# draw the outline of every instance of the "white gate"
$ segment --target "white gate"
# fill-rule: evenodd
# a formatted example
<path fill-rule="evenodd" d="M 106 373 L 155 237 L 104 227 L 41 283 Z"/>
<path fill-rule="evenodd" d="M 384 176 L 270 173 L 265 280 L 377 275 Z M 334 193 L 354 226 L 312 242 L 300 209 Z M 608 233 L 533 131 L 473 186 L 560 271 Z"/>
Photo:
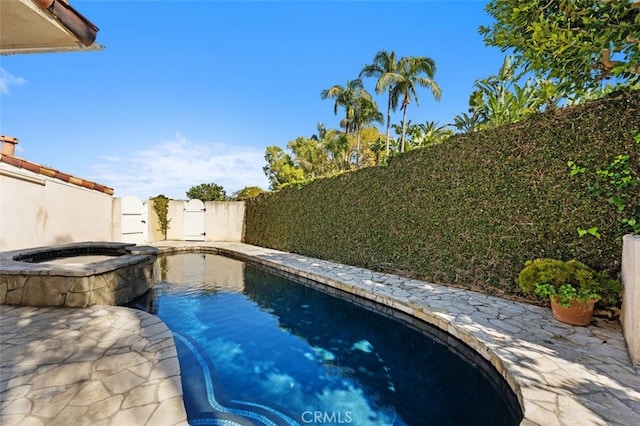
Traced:
<path fill-rule="evenodd" d="M 121 198 L 121 241 L 130 243 L 143 244 L 147 242 L 147 234 L 146 219 L 147 221 L 146 209 L 138 198 L 131 196 Z"/>
<path fill-rule="evenodd" d="M 184 212 L 184 241 L 205 241 L 205 207 L 203 201 L 196 199 L 187 201 Z"/>

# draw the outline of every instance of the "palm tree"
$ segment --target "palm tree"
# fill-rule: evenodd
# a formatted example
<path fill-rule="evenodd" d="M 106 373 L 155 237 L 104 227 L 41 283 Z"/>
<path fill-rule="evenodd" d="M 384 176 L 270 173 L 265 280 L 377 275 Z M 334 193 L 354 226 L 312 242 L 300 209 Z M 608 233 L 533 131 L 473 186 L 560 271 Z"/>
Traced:
<path fill-rule="evenodd" d="M 475 132 L 478 121 L 478 114 L 471 114 L 465 112 L 458 115 L 454 117 L 454 122 L 450 124 L 450 125 L 455 127 L 458 131 L 466 134 Z"/>
<path fill-rule="evenodd" d="M 328 89 L 322 90 L 321 94 L 321 98 L 324 99 L 330 98 L 335 99 L 334 108 L 334 114 L 337 115 L 339 107 L 343 107 L 345 110 L 345 118 L 341 121 L 341 125 L 345 128 L 345 132 L 348 133 L 352 130 L 352 122 L 356 113 L 357 103 L 359 99 L 364 91 L 362 80 L 358 79 L 347 81 L 347 86 L 335 85 Z"/>
<path fill-rule="evenodd" d="M 506 56 L 497 74 L 475 81 L 474 85 L 475 89 L 470 96 L 469 105 L 469 114 L 465 113 L 454 118 L 454 125 L 459 129 L 472 131 L 494 127 L 516 122 L 530 114 L 545 109 L 550 110 L 556 108 L 558 100 L 565 97 L 564 92 L 554 82 L 527 75 L 512 57 Z M 527 80 L 521 83 L 524 78 Z"/>
<path fill-rule="evenodd" d="M 397 92 L 396 96 L 402 95 L 403 99 L 401 106 L 403 113 L 402 123 L 403 131 L 400 146 L 400 152 L 404 152 L 404 146 L 406 131 L 405 121 L 407 108 L 410 103 L 412 94 L 418 106 L 418 99 L 416 90 L 417 86 L 422 86 L 430 89 L 435 99 L 439 102 L 441 95 L 441 89 L 433 79 L 436 71 L 435 61 L 428 57 L 402 57 L 398 63 L 398 67 L 397 71 L 393 76 L 393 91 Z"/>
<path fill-rule="evenodd" d="M 326 126 L 321 122 L 318 122 L 316 127 L 318 132 L 317 134 L 312 134 L 311 139 L 318 141 L 319 141 L 323 140 L 327 132 Z"/>
<path fill-rule="evenodd" d="M 391 112 L 396 110 L 401 94 L 403 99 L 401 108 L 403 112 L 403 128 L 406 117 L 406 109 L 413 95 L 418 105 L 418 99 L 415 86 L 422 86 L 430 88 L 436 100 L 440 100 L 441 90 L 433 79 L 436 70 L 435 61 L 428 57 L 403 57 L 396 61 L 395 52 L 382 50 L 375 55 L 372 65 L 365 65 L 359 76 L 378 77 L 376 84 L 376 93 L 382 93 L 388 91 L 386 142 L 387 156 L 389 152 L 389 146 L 390 118 Z M 405 132 L 403 132 L 401 143 L 401 152 L 404 151 Z"/>
<path fill-rule="evenodd" d="M 357 141 L 356 148 L 356 166 L 359 166 L 360 160 L 360 142 L 361 138 L 360 134 L 360 130 L 367 125 L 374 122 L 383 123 L 383 117 L 379 110 L 377 105 L 368 92 L 363 91 L 361 95 L 357 100 L 353 121 L 353 130 L 356 134 Z"/>
<path fill-rule="evenodd" d="M 302 169 L 305 175 L 305 179 L 312 179 L 316 177 L 321 176 L 325 173 L 325 165 L 328 161 L 326 152 L 321 142 L 312 138 L 299 137 L 289 142 L 287 146 L 293 154 L 293 161 L 294 165 Z"/>
<path fill-rule="evenodd" d="M 356 99 L 354 113 L 352 121 L 354 132 L 374 122 L 383 123 L 383 116 L 380 112 L 376 103 L 368 92 L 362 91 L 359 98 Z"/>
<path fill-rule="evenodd" d="M 434 121 L 427 121 L 423 123 L 413 124 L 411 119 L 408 119 L 404 126 L 393 123 L 392 127 L 397 135 L 401 135 L 403 131 L 403 127 L 406 131 L 405 146 L 405 151 L 407 151 L 420 147 L 441 143 L 453 135 L 453 130 L 448 129 L 446 125 L 439 125 L 439 123 Z"/>
<path fill-rule="evenodd" d="M 389 156 L 389 146 L 391 121 L 391 111 L 397 109 L 398 93 L 393 90 L 394 79 L 393 76 L 397 69 L 398 64 L 396 61 L 396 56 L 394 51 L 379 50 L 374 57 L 373 64 L 365 65 L 360 74 L 360 77 L 378 77 L 375 88 L 376 93 L 380 94 L 386 91 L 388 92 L 388 99 L 386 123 L 386 155 Z"/>

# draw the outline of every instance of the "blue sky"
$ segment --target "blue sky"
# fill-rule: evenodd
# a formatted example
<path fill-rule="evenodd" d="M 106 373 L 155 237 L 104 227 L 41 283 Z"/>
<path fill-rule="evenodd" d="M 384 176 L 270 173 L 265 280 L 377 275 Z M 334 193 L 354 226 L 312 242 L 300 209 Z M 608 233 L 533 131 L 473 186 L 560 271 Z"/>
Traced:
<path fill-rule="evenodd" d="M 487 1 L 352 1 L 72 0 L 71 4 L 100 28 L 97 40 L 106 49 L 95 52 L 0 56 L 0 134 L 18 137 L 17 156 L 116 188 L 116 196 L 134 195 L 144 199 L 160 194 L 177 199 L 186 199 L 185 191 L 196 184 L 214 182 L 223 186 L 229 195 L 245 186 L 269 187 L 263 171 L 265 147 L 273 145 L 284 147 L 297 136 L 312 136 L 319 122 L 336 129 L 342 116 L 333 114 L 333 100 L 320 100 L 320 90 L 354 79 L 379 49 L 394 50 L 398 56 L 429 56 L 437 62 L 435 79 L 442 89 L 442 101 L 436 102 L 427 88 L 419 91 L 419 108 L 412 102 L 407 114 L 414 124 L 430 120 L 445 124 L 465 110 L 475 80 L 496 73 L 504 56 L 499 49 L 485 46 L 476 28 L 491 21 L 484 9 Z M 365 80 L 365 86 L 373 93 L 374 80 Z M 400 110 L 392 116 L 392 123 L 400 123 Z M 377 97 L 378 104 L 384 111 L 385 98 Z"/>

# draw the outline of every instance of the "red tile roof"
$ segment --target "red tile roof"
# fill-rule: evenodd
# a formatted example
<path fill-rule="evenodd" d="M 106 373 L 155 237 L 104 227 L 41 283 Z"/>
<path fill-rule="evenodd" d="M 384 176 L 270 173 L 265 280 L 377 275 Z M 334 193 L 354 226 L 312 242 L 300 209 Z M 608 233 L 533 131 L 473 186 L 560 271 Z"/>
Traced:
<path fill-rule="evenodd" d="M 4 153 L 0 155 L 0 162 L 4 163 L 52 178 L 58 179 L 63 181 L 69 183 L 82 187 L 104 193 L 108 195 L 114 195 L 114 189 L 100 184 L 67 174 L 55 169 L 40 165 Z"/>

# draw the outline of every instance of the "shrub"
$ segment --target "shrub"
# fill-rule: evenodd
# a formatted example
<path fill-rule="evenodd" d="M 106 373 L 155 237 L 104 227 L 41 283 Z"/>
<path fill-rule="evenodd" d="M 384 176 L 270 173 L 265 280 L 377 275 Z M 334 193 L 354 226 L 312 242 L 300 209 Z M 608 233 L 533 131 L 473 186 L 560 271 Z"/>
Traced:
<path fill-rule="evenodd" d="M 455 284 L 489 293 L 524 295 L 515 281 L 526 260 L 536 258 L 579 259 L 598 270 L 614 273 L 620 270 L 621 236 L 629 231 L 618 212 L 602 197 L 595 197 L 588 189 L 590 178 L 578 179 L 570 176 L 566 162 L 573 161 L 591 172 L 610 164 L 620 155 L 628 155 L 631 171 L 637 176 L 640 165 L 640 144 L 634 142 L 633 131 L 640 129 L 640 91 L 618 92 L 598 101 L 535 115 L 515 124 L 471 134 L 454 136 L 444 143 L 398 155 L 385 167 L 372 167 L 325 179 L 318 179 L 300 188 L 293 186 L 247 200 L 245 242 L 376 270 L 398 273 L 440 283 Z M 625 217 L 639 217 L 640 196 L 626 199 Z M 600 237 L 578 237 L 575 229 L 596 226 Z"/>
<path fill-rule="evenodd" d="M 555 297 L 560 305 L 569 306 L 573 300 L 584 301 L 595 299 L 604 301 L 608 303 L 617 303 L 622 286 L 619 281 L 611 278 L 604 272 L 597 272 L 583 263 L 576 260 L 564 261 L 546 258 L 540 258 L 527 261 L 518 276 L 518 285 L 528 294 L 533 293 L 543 299 L 548 300 Z"/>

